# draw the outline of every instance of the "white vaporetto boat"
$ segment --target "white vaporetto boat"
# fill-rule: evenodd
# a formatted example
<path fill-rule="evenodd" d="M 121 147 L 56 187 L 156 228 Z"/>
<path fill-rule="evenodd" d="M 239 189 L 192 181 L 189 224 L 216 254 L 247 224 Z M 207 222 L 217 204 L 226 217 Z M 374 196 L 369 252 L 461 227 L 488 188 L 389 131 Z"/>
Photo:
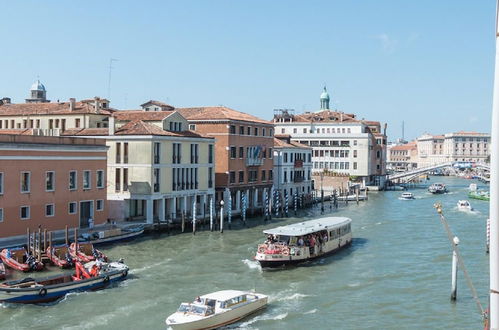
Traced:
<path fill-rule="evenodd" d="M 266 230 L 262 231 L 267 235 L 267 241 L 259 245 L 255 258 L 259 262 L 262 267 L 275 267 L 303 262 L 330 254 L 350 244 L 352 240 L 351 225 L 352 220 L 345 217 L 327 217 Z"/>
<path fill-rule="evenodd" d="M 193 303 L 182 303 L 177 311 L 169 316 L 165 322 L 172 330 L 189 330 L 212 329 L 218 328 L 238 321 L 247 316 L 257 311 L 266 307 L 268 300 L 268 296 L 261 294 L 252 292 L 233 290 L 224 290 L 197 297 Z"/>
<path fill-rule="evenodd" d="M 459 200 L 457 204 L 458 209 L 460 210 L 467 211 L 472 211 L 473 209 L 470 204 L 469 201 L 465 200 Z"/>
<path fill-rule="evenodd" d="M 414 200 L 415 198 L 413 194 L 409 192 L 404 192 L 404 194 L 403 192 L 399 198 L 401 200 Z"/>

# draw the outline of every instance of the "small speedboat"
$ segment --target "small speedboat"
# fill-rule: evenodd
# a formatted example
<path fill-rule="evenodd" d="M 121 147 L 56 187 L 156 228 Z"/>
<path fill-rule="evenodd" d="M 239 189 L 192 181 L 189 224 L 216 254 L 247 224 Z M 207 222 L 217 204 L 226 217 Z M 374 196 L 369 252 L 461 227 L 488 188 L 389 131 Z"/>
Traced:
<path fill-rule="evenodd" d="M 56 245 L 47 247 L 46 254 L 49 259 L 50 259 L 51 263 L 61 268 L 70 268 L 74 266 L 74 260 L 69 251 L 69 247 L 65 244 L 60 245 Z"/>
<path fill-rule="evenodd" d="M 77 262 L 75 264 L 76 269 L 74 274 L 68 273 L 55 275 L 49 277 L 36 279 L 27 277 L 21 280 L 8 281 L 0 284 L 0 302 L 13 303 L 44 303 L 57 300 L 72 292 L 92 291 L 104 288 L 114 282 L 122 281 L 127 277 L 129 268 L 122 262 L 103 263 L 99 262 L 92 262 L 84 264 Z"/>
<path fill-rule="evenodd" d="M 5 265 L 16 270 L 25 272 L 42 270 L 44 268 L 44 264 L 36 259 L 35 257 L 27 253 L 26 249 L 23 247 L 16 248 L 12 248 L 4 249 L 0 252 L 0 257 Z"/>
<path fill-rule="evenodd" d="M 404 192 L 404 194 L 403 192 L 399 198 L 401 200 L 414 200 L 415 198 L 413 194 L 409 192 Z"/>
<path fill-rule="evenodd" d="M 431 185 L 430 185 L 428 189 L 429 192 L 433 194 L 442 194 L 446 192 L 447 192 L 447 188 L 446 188 L 445 184 L 441 183 L 435 183 Z"/>
<path fill-rule="evenodd" d="M 477 191 L 477 187 L 478 188 L 476 183 L 471 183 L 469 186 L 469 190 L 472 191 Z"/>
<path fill-rule="evenodd" d="M 468 197 L 474 199 L 482 200 L 486 201 L 490 201 L 490 194 L 488 191 L 482 190 L 474 190 L 476 191 L 471 191 L 468 193 Z"/>
<path fill-rule="evenodd" d="M 191 303 L 182 303 L 177 311 L 169 316 L 165 322 L 171 329 L 177 330 L 215 329 L 230 324 L 234 323 L 255 312 L 266 307 L 268 299 L 268 296 L 261 294 L 247 291 L 229 290 L 223 290 L 198 297 Z"/>
<path fill-rule="evenodd" d="M 473 209 L 470 204 L 469 201 L 465 200 L 459 200 L 457 204 L 458 209 L 460 210 L 467 211 L 472 211 Z"/>
<path fill-rule="evenodd" d="M 72 257 L 79 260 L 83 262 L 88 262 L 97 260 L 104 261 L 109 261 L 106 255 L 100 251 L 94 248 L 92 243 L 80 243 L 76 244 L 72 242 L 69 248 L 69 252 Z"/>

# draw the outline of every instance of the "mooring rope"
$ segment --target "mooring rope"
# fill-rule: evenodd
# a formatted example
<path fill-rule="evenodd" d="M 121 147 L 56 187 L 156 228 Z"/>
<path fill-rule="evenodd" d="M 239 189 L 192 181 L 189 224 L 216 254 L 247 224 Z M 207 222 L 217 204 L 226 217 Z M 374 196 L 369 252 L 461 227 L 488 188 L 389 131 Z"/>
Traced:
<path fill-rule="evenodd" d="M 476 290 L 473 284 L 470 276 L 465 266 L 464 261 L 460 253 L 458 246 L 454 243 L 453 239 L 454 235 L 451 231 L 450 227 L 443 214 L 442 205 L 439 203 L 435 203 L 434 206 L 440 216 L 440 219 L 445 229 L 453 250 L 456 254 L 459 266 L 462 270 L 466 280 L 468 286 L 471 291 L 472 295 L 483 318 L 485 319 L 487 318 L 487 314 L 482 305 L 480 301 Z"/>

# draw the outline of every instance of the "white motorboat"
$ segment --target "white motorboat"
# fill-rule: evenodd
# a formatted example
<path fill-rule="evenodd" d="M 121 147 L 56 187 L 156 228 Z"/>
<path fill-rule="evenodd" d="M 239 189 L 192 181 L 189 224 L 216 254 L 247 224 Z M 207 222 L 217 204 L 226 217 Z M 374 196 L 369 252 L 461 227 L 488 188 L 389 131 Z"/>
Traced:
<path fill-rule="evenodd" d="M 465 200 L 459 200 L 457 204 L 458 209 L 460 210 L 467 211 L 472 211 L 473 209 L 470 204 L 469 201 Z"/>
<path fill-rule="evenodd" d="M 471 183 L 469 186 L 469 190 L 473 192 L 476 191 L 477 191 L 478 188 L 476 183 Z"/>
<path fill-rule="evenodd" d="M 403 192 L 399 198 L 401 200 L 414 200 L 415 198 L 413 194 L 409 192 L 404 192 L 404 194 Z"/>
<path fill-rule="evenodd" d="M 430 186 L 428 189 L 429 192 L 433 194 L 442 194 L 447 192 L 447 188 L 446 188 L 445 184 L 441 183 L 435 183 L 431 185 Z"/>
<path fill-rule="evenodd" d="M 236 322 L 249 315 L 267 306 L 268 296 L 261 294 L 252 292 L 235 290 L 223 290 L 204 295 L 196 298 L 194 302 L 190 303 L 182 303 L 177 311 L 169 316 L 165 322 L 171 329 L 177 330 L 215 329 Z"/>

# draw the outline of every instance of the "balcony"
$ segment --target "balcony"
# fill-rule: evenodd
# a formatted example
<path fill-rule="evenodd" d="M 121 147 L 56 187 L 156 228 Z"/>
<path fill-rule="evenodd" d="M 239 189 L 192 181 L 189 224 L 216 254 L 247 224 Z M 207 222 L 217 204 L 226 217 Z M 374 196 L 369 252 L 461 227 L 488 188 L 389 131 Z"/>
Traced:
<path fill-rule="evenodd" d="M 246 158 L 246 166 L 259 166 L 263 165 L 264 161 L 264 159 L 262 158 Z"/>

